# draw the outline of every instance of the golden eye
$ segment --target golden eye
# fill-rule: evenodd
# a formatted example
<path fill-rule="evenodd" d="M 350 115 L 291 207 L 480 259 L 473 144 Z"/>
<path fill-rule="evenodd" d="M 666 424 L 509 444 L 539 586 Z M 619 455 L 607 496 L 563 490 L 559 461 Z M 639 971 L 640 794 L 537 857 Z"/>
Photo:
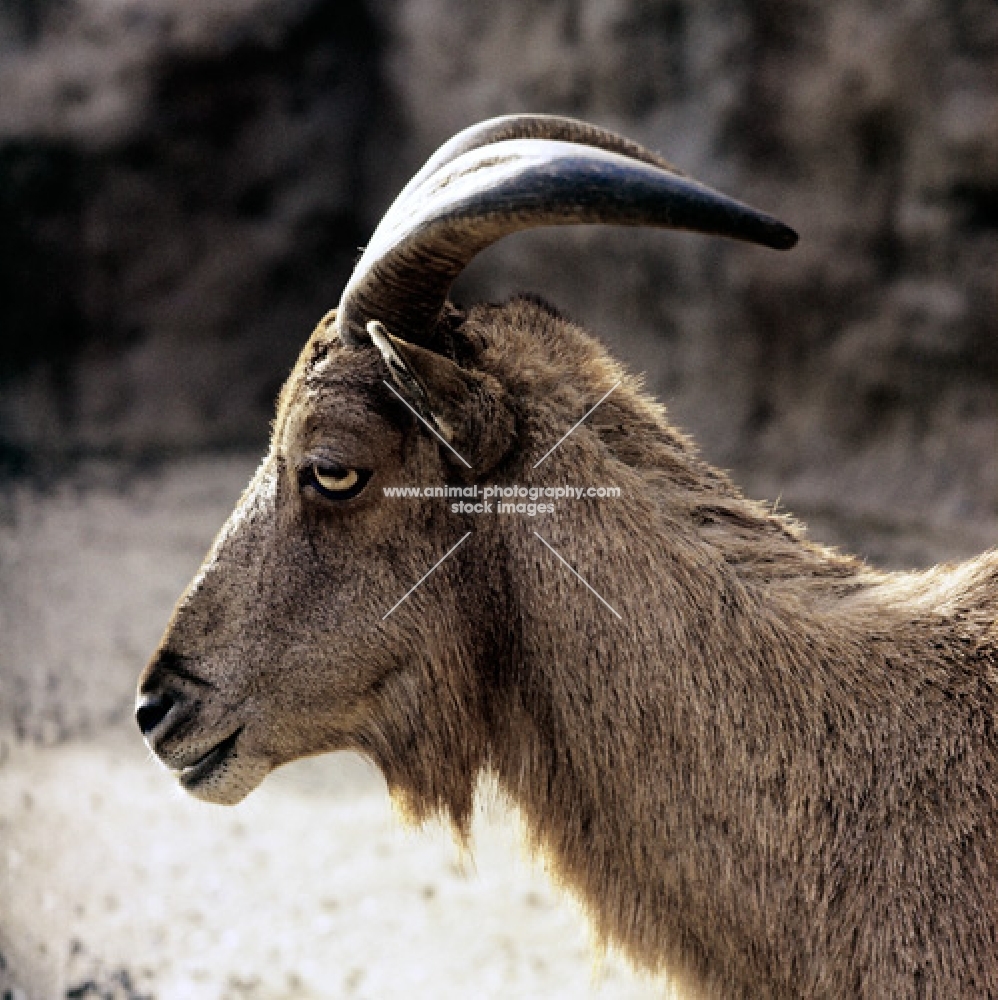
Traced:
<path fill-rule="evenodd" d="M 371 470 L 345 468 L 330 462 L 318 461 L 303 467 L 300 477 L 300 482 L 303 487 L 310 487 L 328 500 L 337 501 L 349 500 L 358 495 L 363 490 L 371 476 Z"/>
<path fill-rule="evenodd" d="M 313 465 L 312 470 L 316 483 L 324 489 L 332 493 L 342 492 L 351 489 L 360 479 L 358 471 L 354 469 L 344 470 L 335 469 Z"/>

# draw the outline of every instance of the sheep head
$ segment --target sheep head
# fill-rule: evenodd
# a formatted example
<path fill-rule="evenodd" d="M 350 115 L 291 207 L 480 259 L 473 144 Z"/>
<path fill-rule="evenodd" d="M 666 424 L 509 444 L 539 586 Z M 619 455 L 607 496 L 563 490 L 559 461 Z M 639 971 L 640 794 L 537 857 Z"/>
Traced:
<path fill-rule="evenodd" d="M 539 305 L 521 301 L 512 314 L 486 310 L 464 316 L 446 301 L 451 283 L 475 254 L 507 233 L 532 226 L 594 222 L 686 228 L 788 249 L 797 238 L 785 225 L 687 178 L 656 155 L 614 134 L 568 119 L 519 115 L 483 123 L 458 135 L 433 156 L 386 213 L 335 309 L 318 325 L 281 394 L 270 450 L 177 607 L 163 640 L 139 682 L 137 721 L 151 748 L 194 796 L 218 803 L 237 803 L 277 765 L 305 756 L 345 748 L 369 753 L 382 767 L 407 769 L 406 784 L 420 787 L 422 801 L 460 814 L 468 804 L 449 801 L 426 754 L 399 752 L 432 732 L 434 754 L 475 774 L 486 758 L 487 736 L 467 723 L 483 717 L 480 677 L 504 658 L 515 658 L 511 597 L 519 586 L 503 559 L 510 543 L 499 520 L 469 520 L 442 504 L 391 502 L 382 486 L 525 481 L 536 455 L 526 446 L 535 428 L 533 401 L 510 375 L 510 353 L 524 349 L 530 326 L 557 321 Z M 411 600 L 399 601 L 450 550 L 451 554 Z"/>

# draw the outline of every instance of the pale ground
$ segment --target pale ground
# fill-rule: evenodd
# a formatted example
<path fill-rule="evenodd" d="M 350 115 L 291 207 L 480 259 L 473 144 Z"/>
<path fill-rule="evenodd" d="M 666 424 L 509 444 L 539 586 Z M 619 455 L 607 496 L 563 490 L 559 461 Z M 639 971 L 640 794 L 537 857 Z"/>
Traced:
<path fill-rule="evenodd" d="M 512 826 L 480 821 L 473 864 L 462 861 L 443 829 L 412 832 L 394 820 L 380 780 L 354 757 L 332 757 L 280 771 L 242 804 L 231 809 L 202 805 L 176 791 L 171 777 L 148 760 L 137 739 L 119 735 L 110 739 L 12 751 L 0 772 L 0 836 L 4 843 L 0 882 L 9 982 L 31 982 L 30 997 L 196 998 L 234 1000 L 449 997 L 642 998 L 663 995 L 611 957 L 596 969 L 580 916 L 519 854 Z"/>
<path fill-rule="evenodd" d="M 182 795 L 166 772 L 150 760 L 129 718 L 135 682 L 178 596 L 252 471 L 254 457 L 190 459 L 139 472 L 93 463 L 51 485 L 0 484 L 0 1000 L 138 1000 L 311 1000 L 315 998 L 645 998 L 665 996 L 664 988 L 634 974 L 614 954 L 596 963 L 580 913 L 520 852 L 511 819 L 495 806 L 477 822 L 473 862 L 460 857 L 446 830 L 406 830 L 393 817 L 380 777 L 358 758 L 329 757 L 284 768 L 235 809 L 205 806 Z M 996 542 L 995 526 L 871 524 L 821 511 L 815 535 L 864 545 L 881 560 L 912 563 L 967 554 Z"/>

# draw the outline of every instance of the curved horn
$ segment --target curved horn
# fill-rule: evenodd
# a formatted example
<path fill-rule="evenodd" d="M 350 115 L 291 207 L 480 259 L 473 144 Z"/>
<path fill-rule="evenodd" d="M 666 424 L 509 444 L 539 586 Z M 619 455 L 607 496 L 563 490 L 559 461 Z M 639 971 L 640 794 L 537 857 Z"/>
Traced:
<path fill-rule="evenodd" d="M 601 127 L 580 120 L 553 115 L 521 114 L 493 118 L 465 128 L 439 147 L 406 185 L 396 199 L 395 204 L 407 199 L 427 178 L 443 166 L 464 153 L 488 144 L 515 139 L 535 138 L 577 143 L 619 153 L 680 175 L 683 173 L 663 157 L 633 141 Z"/>
<path fill-rule="evenodd" d="M 377 318 L 398 336 L 419 343 L 428 339 L 444 306 L 451 284 L 476 254 L 507 234 L 538 226 L 602 222 L 686 229 L 742 239 L 785 250 L 795 244 L 796 234 L 781 222 L 663 166 L 646 150 L 644 160 L 600 147 L 549 139 L 504 139 L 479 145 L 464 132 L 440 150 L 408 186 L 382 219 L 343 293 L 336 320 L 342 341 L 354 344 L 366 341 L 366 323 Z M 509 126 L 490 122 L 477 127 L 487 133 L 492 129 L 523 125 L 514 118 Z M 598 137 L 613 135 L 596 129 Z M 634 145 L 613 136 L 622 145 Z"/>

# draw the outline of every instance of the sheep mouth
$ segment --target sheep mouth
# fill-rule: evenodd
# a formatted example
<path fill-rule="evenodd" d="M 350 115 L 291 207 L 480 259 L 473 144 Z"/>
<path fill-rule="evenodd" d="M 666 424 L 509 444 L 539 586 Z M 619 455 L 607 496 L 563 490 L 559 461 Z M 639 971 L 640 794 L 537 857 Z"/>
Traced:
<path fill-rule="evenodd" d="M 183 768 L 178 773 L 178 781 L 188 792 L 201 783 L 222 766 L 229 760 L 235 749 L 236 743 L 242 731 L 240 727 L 216 745 L 194 763 Z"/>

